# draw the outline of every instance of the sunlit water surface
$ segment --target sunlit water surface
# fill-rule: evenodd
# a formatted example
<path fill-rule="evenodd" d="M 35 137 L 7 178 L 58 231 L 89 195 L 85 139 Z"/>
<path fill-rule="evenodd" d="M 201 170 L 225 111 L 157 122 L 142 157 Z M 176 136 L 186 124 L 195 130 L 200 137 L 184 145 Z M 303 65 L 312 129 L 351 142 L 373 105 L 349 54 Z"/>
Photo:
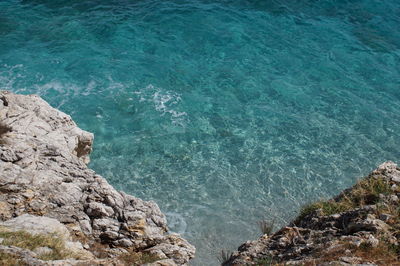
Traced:
<path fill-rule="evenodd" d="M 171 230 L 180 233 L 198 248 L 194 265 L 216 265 L 220 249 L 234 249 L 245 240 L 257 238 L 260 234 L 256 222 L 262 219 L 275 219 L 280 226 L 293 218 L 301 205 L 320 198 L 332 196 L 385 160 L 400 160 L 400 0 L 306 0 L 302 1 L 284 0 L 247 1 L 243 0 L 72 0 L 1 0 L 0 5 L 0 88 L 20 93 L 37 93 L 54 106 L 71 115 L 80 127 L 96 134 L 91 166 L 117 188 L 147 200 L 155 200 L 167 215 Z"/>

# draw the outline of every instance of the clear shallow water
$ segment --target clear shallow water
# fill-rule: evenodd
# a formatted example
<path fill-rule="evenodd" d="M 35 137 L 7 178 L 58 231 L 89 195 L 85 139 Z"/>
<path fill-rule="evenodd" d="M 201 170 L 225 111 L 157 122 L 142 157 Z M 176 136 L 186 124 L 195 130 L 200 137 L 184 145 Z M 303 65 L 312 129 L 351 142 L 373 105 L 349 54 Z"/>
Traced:
<path fill-rule="evenodd" d="M 0 4 L 0 88 L 20 93 L 38 93 L 53 105 L 70 114 L 81 127 L 96 134 L 91 167 L 104 176 L 117 188 L 142 198 L 155 200 L 167 215 L 172 230 L 183 234 L 198 248 L 196 265 L 216 265 L 219 249 L 235 249 L 243 241 L 256 238 L 259 234 L 256 222 L 261 219 L 274 219 L 282 224 L 293 218 L 301 205 L 312 200 L 333 195 L 354 182 L 384 160 L 400 160 L 400 2 L 396 0 L 321 1 L 248 1 L 208 0 L 140 1 L 70 1 L 40 0 L 22 1 L 2 0 Z"/>

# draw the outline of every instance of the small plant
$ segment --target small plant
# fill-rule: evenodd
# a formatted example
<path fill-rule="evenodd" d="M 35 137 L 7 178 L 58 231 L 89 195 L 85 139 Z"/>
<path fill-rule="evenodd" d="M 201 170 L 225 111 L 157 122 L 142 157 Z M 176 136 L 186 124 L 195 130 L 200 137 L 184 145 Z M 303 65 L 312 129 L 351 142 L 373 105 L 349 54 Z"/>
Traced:
<path fill-rule="evenodd" d="M 219 255 L 218 260 L 221 264 L 222 265 L 228 265 L 228 262 L 232 259 L 233 255 L 233 252 L 231 252 L 228 250 L 221 250 L 220 254 Z"/>
<path fill-rule="evenodd" d="M 273 231 L 275 223 L 275 221 L 262 220 L 258 222 L 259 227 L 262 233 L 270 236 Z"/>

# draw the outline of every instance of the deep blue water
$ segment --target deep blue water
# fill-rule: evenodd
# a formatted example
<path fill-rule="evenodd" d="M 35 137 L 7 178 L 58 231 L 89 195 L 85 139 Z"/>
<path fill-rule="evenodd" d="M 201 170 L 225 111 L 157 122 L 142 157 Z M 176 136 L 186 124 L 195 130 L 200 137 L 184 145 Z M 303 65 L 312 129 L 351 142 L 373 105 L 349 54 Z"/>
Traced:
<path fill-rule="evenodd" d="M 155 200 L 167 215 L 172 230 L 181 233 L 198 247 L 196 265 L 216 265 L 217 253 L 222 249 L 235 249 L 241 242 L 260 236 L 256 221 L 263 219 L 274 219 L 281 225 L 293 218 L 301 205 L 313 200 L 334 195 L 385 160 L 399 161 L 400 155 L 400 1 L 396 0 L 235 0 L 69 0 L 0 0 L 0 88 L 20 93 L 37 93 L 53 105 L 71 115 L 80 127 L 96 134 L 91 166 L 119 189 L 145 199 Z"/>

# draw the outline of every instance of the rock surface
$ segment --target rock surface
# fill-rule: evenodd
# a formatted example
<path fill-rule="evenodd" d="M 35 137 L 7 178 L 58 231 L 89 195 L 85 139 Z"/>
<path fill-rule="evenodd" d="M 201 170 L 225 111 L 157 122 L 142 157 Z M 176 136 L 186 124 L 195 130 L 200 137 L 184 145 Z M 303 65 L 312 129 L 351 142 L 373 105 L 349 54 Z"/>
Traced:
<path fill-rule="evenodd" d="M 400 190 L 400 168 L 392 162 L 386 162 L 381 165 L 367 177 L 361 180 L 353 187 L 344 191 L 337 197 L 331 200 L 318 202 L 310 205 L 303 210 L 298 218 L 289 225 L 270 235 L 264 235 L 257 240 L 245 242 L 221 265 L 357 265 L 400 265 L 400 206 L 399 202 Z"/>
<path fill-rule="evenodd" d="M 79 241 L 93 257 L 92 265 L 124 265 L 119 259 L 120 253 L 135 252 L 154 254 L 160 261 L 159 265 L 186 265 L 190 259 L 194 257 L 195 248 L 178 235 L 167 233 L 167 225 L 165 217 L 153 201 L 145 201 L 115 190 L 106 180 L 87 167 L 93 141 L 93 134 L 79 129 L 69 116 L 53 108 L 38 96 L 32 95 L 18 95 L 1 90 L 0 95 L 0 220 L 7 227 L 29 231 L 38 229 L 43 222 L 64 231 L 64 236 L 69 240 Z M 19 254 L 27 254 L 25 260 L 31 255 L 33 264 L 54 265 L 35 259 L 31 251 L 0 245 L 0 252 Z M 58 262 L 58 265 L 71 265 L 71 262 Z"/>

